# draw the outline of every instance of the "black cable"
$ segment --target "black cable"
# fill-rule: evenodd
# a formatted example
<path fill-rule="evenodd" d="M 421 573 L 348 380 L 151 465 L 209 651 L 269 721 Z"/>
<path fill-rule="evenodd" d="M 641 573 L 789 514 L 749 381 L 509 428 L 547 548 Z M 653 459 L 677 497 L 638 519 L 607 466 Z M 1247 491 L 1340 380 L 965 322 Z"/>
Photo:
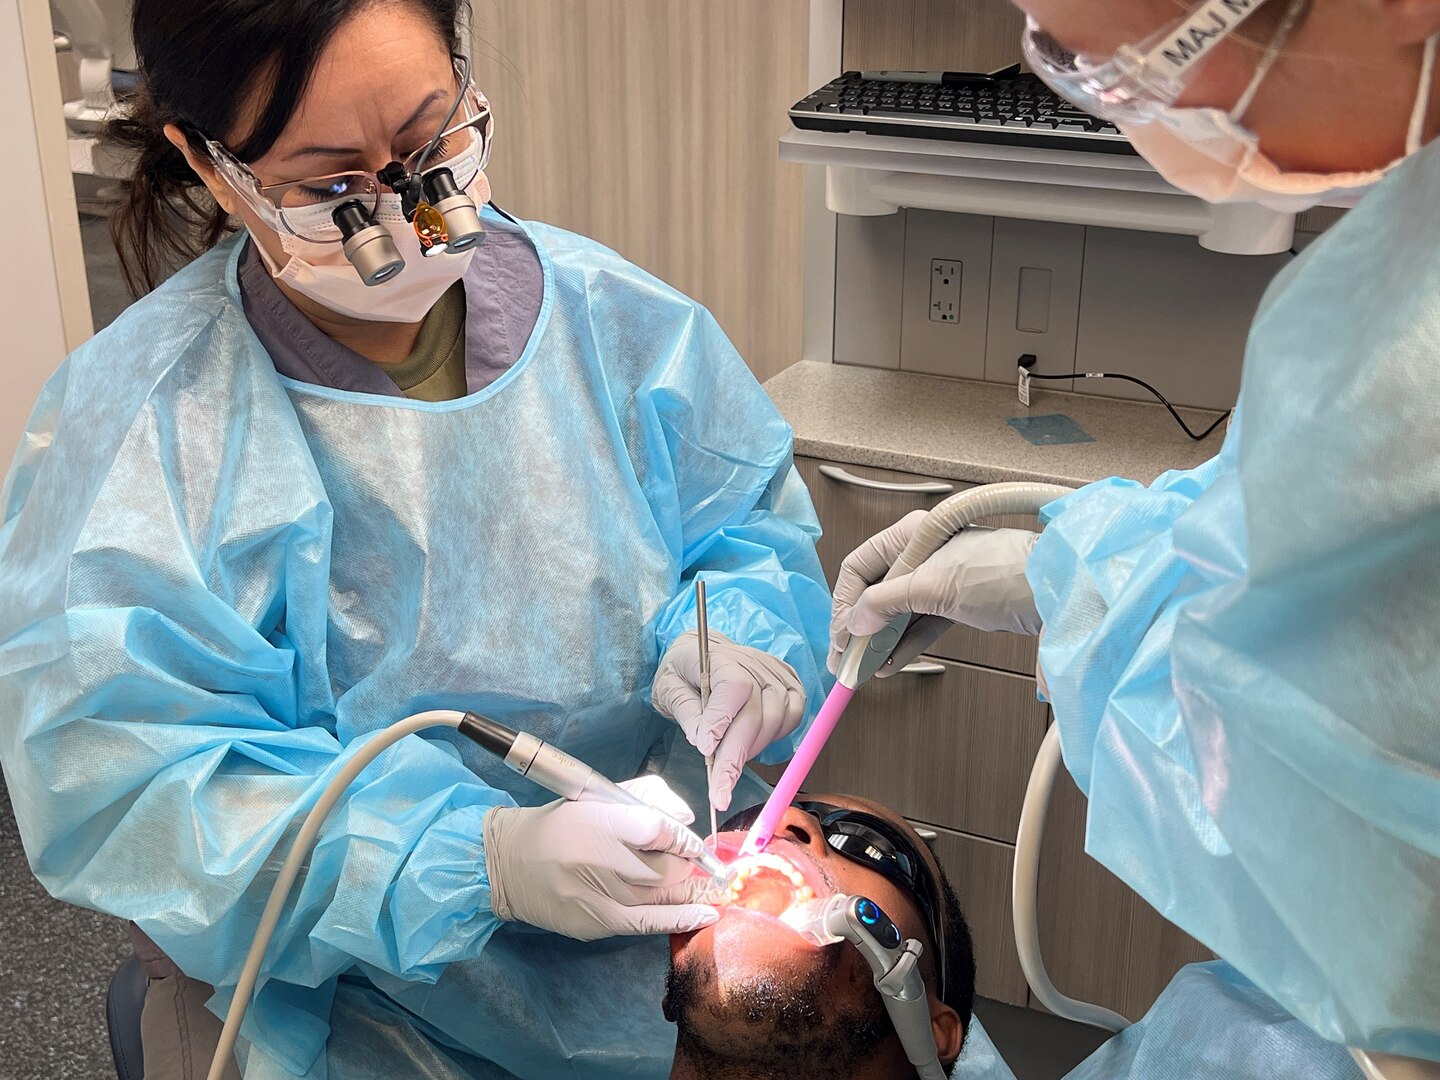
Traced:
<path fill-rule="evenodd" d="M 1110 378 L 1126 381 L 1140 386 L 1152 394 L 1169 412 L 1189 438 L 1196 442 L 1201 441 L 1207 437 L 1229 418 L 1233 410 L 1227 410 L 1202 432 L 1198 434 L 1191 430 L 1184 420 L 1167 399 L 1155 388 L 1146 382 L 1136 377 L 1124 374 L 1102 372 L 1063 374 L 1039 374 L 1028 371 L 1027 358 L 1032 365 L 1037 361 L 1033 354 L 1025 354 L 1018 362 L 1020 368 L 1026 371 L 1031 379 L 1054 380 L 1085 378 Z"/>

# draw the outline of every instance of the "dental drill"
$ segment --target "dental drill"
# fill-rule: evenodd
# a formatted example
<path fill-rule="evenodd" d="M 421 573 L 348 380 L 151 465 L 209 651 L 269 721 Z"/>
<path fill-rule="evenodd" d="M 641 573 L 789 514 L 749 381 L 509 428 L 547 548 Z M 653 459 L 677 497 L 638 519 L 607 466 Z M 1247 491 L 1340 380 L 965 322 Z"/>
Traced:
<path fill-rule="evenodd" d="M 905 939 L 893 922 L 871 899 L 837 894 L 827 898 L 795 905 L 781 916 L 781 921 L 817 948 L 847 940 L 858 949 L 871 968 L 873 980 L 906 1055 L 921 1080 L 945 1080 L 946 1074 L 938 1058 L 932 1031 L 929 1004 L 918 962 L 924 948 L 917 939 Z"/>
<path fill-rule="evenodd" d="M 404 719 L 378 733 L 354 752 L 331 780 L 305 818 L 271 890 L 240 973 L 206 1079 L 223 1080 L 226 1063 L 231 1059 L 268 947 L 300 871 L 309 856 L 324 821 L 352 783 L 380 754 L 407 736 L 435 727 L 452 727 L 500 757 L 510 769 L 568 800 L 588 799 L 655 809 L 575 758 L 527 733 L 514 731 L 474 713 L 433 709 Z M 731 870 L 707 849 L 695 860 L 712 878 L 728 883 Z M 701 849 L 699 838 L 687 829 Z"/>
<path fill-rule="evenodd" d="M 785 812 L 795 798 L 857 689 L 876 673 L 893 664 L 893 653 L 914 616 L 905 612 L 873 635 L 852 637 L 839 662 L 837 681 L 748 834 L 738 854 L 743 857 L 765 851 Z M 884 577 L 887 581 L 915 571 L 961 530 L 994 515 L 1038 512 L 1041 507 L 1073 490 L 1059 485 L 1015 482 L 988 485 L 959 492 L 942 501 L 927 514 L 904 551 Z"/>
<path fill-rule="evenodd" d="M 459 732 L 501 759 L 507 767 L 553 793 L 571 801 L 588 800 L 655 809 L 641 799 L 578 760 L 529 733 L 514 731 L 492 720 L 467 712 L 458 725 Z M 706 847 L 694 860 L 708 875 L 722 883 L 729 881 L 730 869 Z M 691 835 L 703 849 L 703 842 L 687 827 L 676 821 L 678 827 Z"/>

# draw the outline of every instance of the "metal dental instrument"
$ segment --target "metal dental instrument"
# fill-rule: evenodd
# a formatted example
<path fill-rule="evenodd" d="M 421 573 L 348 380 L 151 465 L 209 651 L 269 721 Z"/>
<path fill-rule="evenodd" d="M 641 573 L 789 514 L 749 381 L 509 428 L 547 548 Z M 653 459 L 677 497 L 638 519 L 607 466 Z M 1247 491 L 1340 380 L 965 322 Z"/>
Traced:
<path fill-rule="evenodd" d="M 572 801 L 588 800 L 656 809 L 638 797 L 578 760 L 527 732 L 517 732 L 487 718 L 467 712 L 458 725 L 459 732 L 500 758 L 507 767 L 555 794 Z M 689 829 L 677 821 L 680 828 L 694 836 L 703 853 L 693 859 L 709 876 L 722 883 L 728 882 L 731 870 Z"/>
<path fill-rule="evenodd" d="M 697 577 L 695 586 L 700 673 L 700 705 L 702 714 L 708 707 L 711 689 L 711 676 L 705 582 Z M 714 751 L 705 756 L 707 783 L 707 799 L 710 811 L 710 829 L 709 840 L 713 842 L 718 832 L 717 811 L 709 795 L 713 788 Z"/>

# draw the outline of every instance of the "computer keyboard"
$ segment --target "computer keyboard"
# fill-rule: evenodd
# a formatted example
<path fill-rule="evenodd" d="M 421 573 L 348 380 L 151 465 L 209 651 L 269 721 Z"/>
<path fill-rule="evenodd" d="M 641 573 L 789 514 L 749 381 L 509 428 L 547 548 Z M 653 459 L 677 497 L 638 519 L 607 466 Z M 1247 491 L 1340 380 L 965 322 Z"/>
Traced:
<path fill-rule="evenodd" d="M 950 76 L 944 84 L 866 79 L 857 71 L 848 72 L 797 102 L 788 113 L 798 128 L 836 132 L 860 131 L 872 134 L 1103 153 L 1135 154 L 1133 147 L 1114 125 L 1091 116 L 1053 93 L 1038 77 L 1011 69 L 992 75 Z"/>

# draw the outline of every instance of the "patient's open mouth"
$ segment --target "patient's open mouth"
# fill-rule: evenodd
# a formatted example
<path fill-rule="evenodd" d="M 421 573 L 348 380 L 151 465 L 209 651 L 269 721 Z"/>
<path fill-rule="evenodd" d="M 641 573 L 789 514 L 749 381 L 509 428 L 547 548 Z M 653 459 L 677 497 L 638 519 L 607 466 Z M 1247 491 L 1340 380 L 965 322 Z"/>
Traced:
<path fill-rule="evenodd" d="M 815 893 L 798 868 L 789 860 L 775 853 L 768 852 L 745 858 L 735 864 L 735 872 L 729 884 L 716 901 L 717 906 L 730 906 L 758 912 L 777 918 L 793 904 L 806 902 L 815 898 Z"/>

